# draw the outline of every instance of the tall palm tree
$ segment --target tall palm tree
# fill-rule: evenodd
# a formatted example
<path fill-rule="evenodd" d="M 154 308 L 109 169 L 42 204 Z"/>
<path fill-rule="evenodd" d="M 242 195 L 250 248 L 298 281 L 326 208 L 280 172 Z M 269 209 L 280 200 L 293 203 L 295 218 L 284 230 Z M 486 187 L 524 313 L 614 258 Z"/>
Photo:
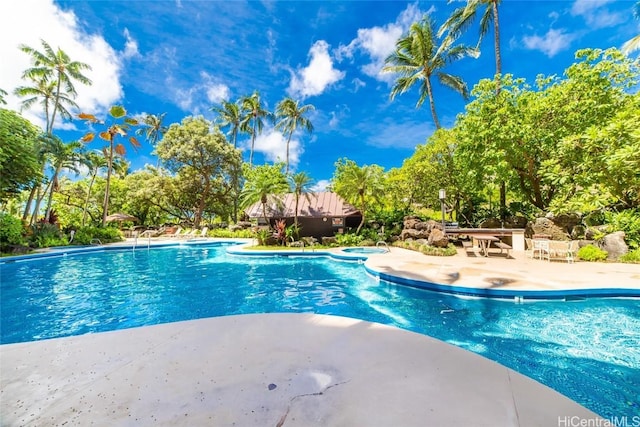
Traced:
<path fill-rule="evenodd" d="M 42 104 L 47 120 L 47 128 L 50 113 L 54 107 L 56 96 L 58 97 L 58 104 L 57 108 L 62 118 L 69 119 L 72 117 L 70 112 L 67 110 L 67 106 L 77 108 L 77 104 L 64 93 L 56 95 L 56 82 L 44 80 L 33 80 L 33 86 L 22 86 L 15 88 L 14 93 L 18 96 L 24 98 L 21 103 L 21 111 L 29 108 L 38 101 Z"/>
<path fill-rule="evenodd" d="M 83 209 L 82 226 L 85 227 L 87 211 L 93 185 L 99 172 L 107 167 L 107 160 L 102 152 L 98 150 L 92 150 L 85 153 L 83 162 L 88 169 L 90 177 L 91 177 L 87 192 Z"/>
<path fill-rule="evenodd" d="M 264 126 L 264 119 L 271 120 L 273 116 L 269 111 L 265 109 L 262 103 L 259 92 L 255 91 L 251 96 L 244 97 L 241 101 L 242 107 L 242 111 L 246 114 L 243 119 L 240 128 L 243 132 L 247 132 L 252 136 L 250 153 L 249 166 L 252 166 L 253 155 L 254 151 L 255 140 L 257 136 L 262 130 Z"/>
<path fill-rule="evenodd" d="M 58 137 L 54 136 L 47 139 L 46 149 L 50 164 L 53 169 L 53 174 L 50 181 L 48 199 L 45 216 L 45 222 L 50 222 L 52 200 L 54 191 L 58 189 L 58 180 L 60 172 L 65 169 L 78 173 L 78 168 L 80 160 L 80 155 L 79 151 L 83 146 L 80 142 L 76 141 L 65 143 Z"/>
<path fill-rule="evenodd" d="M 0 90 L 0 105 L 5 105 L 7 104 L 5 100 L 5 98 L 8 94 L 5 90 L 1 89 Z"/>
<path fill-rule="evenodd" d="M 298 101 L 294 101 L 292 98 L 286 97 L 276 106 L 276 111 L 275 115 L 278 120 L 275 127 L 283 132 L 288 134 L 286 149 L 286 166 L 285 173 L 289 174 L 289 148 L 291 139 L 298 126 L 304 129 L 309 133 L 313 131 L 313 126 L 310 120 L 303 116 L 306 114 L 314 110 L 314 106 L 310 104 L 300 106 Z"/>
<path fill-rule="evenodd" d="M 357 228 L 356 233 L 359 233 L 365 223 L 367 211 L 371 201 L 378 200 L 380 195 L 384 190 L 383 175 L 384 171 L 379 165 L 366 165 L 359 167 L 353 160 L 343 159 L 336 163 L 336 170 L 332 182 L 331 188 L 340 196 L 360 210 L 362 217 L 361 221 Z"/>
<path fill-rule="evenodd" d="M 100 122 L 94 115 L 81 113 L 78 118 L 85 120 L 91 125 L 98 124 L 106 126 L 105 130 L 99 133 L 99 137 L 107 142 L 108 144 L 103 151 L 107 160 L 107 172 L 105 193 L 103 207 L 102 226 L 106 226 L 106 218 L 108 215 L 111 176 L 114 169 L 114 156 L 117 155 L 123 157 L 126 152 L 124 145 L 116 142 L 117 136 L 126 136 L 130 131 L 132 127 L 139 124 L 137 120 L 132 117 L 127 116 L 125 108 L 121 106 L 112 106 L 109 111 L 111 123 Z M 95 137 L 95 132 L 89 132 L 82 138 L 82 142 L 91 142 Z M 135 148 L 140 147 L 140 144 L 134 136 L 129 136 L 129 142 Z"/>
<path fill-rule="evenodd" d="M 399 39 L 396 43 L 396 50 L 386 58 L 383 72 L 395 73 L 399 75 L 391 91 L 390 98 L 394 99 L 396 95 L 404 93 L 420 81 L 420 95 L 416 107 L 420 107 L 427 97 L 431 108 L 431 112 L 436 128 L 441 128 L 436 112 L 431 77 L 435 74 L 441 83 L 459 93 L 467 100 L 468 92 L 466 84 L 460 77 L 439 71 L 449 63 L 462 57 L 475 55 L 475 50 L 462 45 L 453 47 L 449 44 L 438 45 L 433 28 L 433 22 L 428 16 L 421 21 L 412 24 L 408 34 Z"/>
<path fill-rule="evenodd" d="M 239 102 L 222 101 L 221 106 L 215 106 L 210 109 L 219 115 L 215 121 L 222 128 L 228 127 L 234 148 L 237 148 L 237 136 L 245 119 L 242 109 Z M 237 222 L 239 198 L 239 175 L 240 171 L 237 166 L 233 171 L 232 183 L 233 187 L 233 209 L 232 218 L 234 222 Z"/>
<path fill-rule="evenodd" d="M 162 138 L 164 134 L 169 128 L 163 123 L 166 113 L 163 113 L 158 115 L 150 114 L 145 115 L 142 120 L 142 127 L 136 130 L 136 135 L 143 135 L 151 145 L 151 146 L 155 148 L 157 144 Z M 160 166 L 159 165 L 160 160 L 158 156 L 156 167 Z"/>
<path fill-rule="evenodd" d="M 633 52 L 640 49 L 640 34 L 634 37 L 623 44 L 622 48 L 622 52 L 628 55 Z M 637 1 L 633 8 L 633 14 L 636 19 L 640 19 L 640 1 Z"/>
<path fill-rule="evenodd" d="M 276 202 L 281 202 L 281 195 L 289 191 L 289 186 L 286 177 L 282 171 L 282 164 L 270 165 L 267 164 L 254 167 L 249 166 L 245 170 L 246 181 L 241 196 L 243 206 L 247 207 L 259 201 L 262 205 L 263 216 L 265 223 L 269 225 L 269 221 L 266 212 L 266 206 L 269 201 Z"/>
<path fill-rule="evenodd" d="M 243 113 L 238 102 L 234 102 L 223 100 L 220 106 L 213 106 L 211 110 L 219 115 L 215 121 L 222 129 L 228 127 L 231 138 L 234 148 L 237 148 L 237 136 L 244 119 Z"/>
<path fill-rule="evenodd" d="M 452 42 L 460 36 L 474 21 L 477 16 L 481 14 L 479 22 L 479 36 L 476 48 L 479 48 L 483 38 L 489 31 L 491 25 L 493 24 L 494 30 L 494 51 L 496 67 L 495 75 L 496 77 L 496 94 L 500 94 L 500 81 L 498 76 L 502 74 L 500 43 L 500 30 L 498 6 L 502 0 L 466 0 L 466 5 L 456 9 L 452 14 L 439 29 L 438 34 L 440 36 L 447 32 L 446 41 Z M 506 184 L 503 180 L 500 184 L 500 210 L 502 221 L 506 216 Z"/>
<path fill-rule="evenodd" d="M 299 202 L 300 198 L 304 196 L 310 202 L 310 197 L 313 193 L 310 188 L 314 181 L 311 177 L 304 172 L 299 172 L 293 175 L 289 175 L 290 190 L 294 193 L 295 198 L 295 202 L 294 223 L 296 232 L 297 234 L 298 228 Z"/>
<path fill-rule="evenodd" d="M 20 49 L 24 52 L 30 55 L 34 67 L 25 70 L 22 77 L 26 79 L 34 81 L 55 82 L 55 87 L 51 115 L 46 117 L 47 122 L 46 127 L 46 132 L 51 133 L 55 120 L 56 114 L 60 108 L 61 100 L 63 96 L 74 98 L 78 95 L 73 84 L 74 79 L 86 85 L 91 85 L 91 80 L 81 73 L 85 70 L 91 70 L 90 65 L 76 61 L 72 61 L 68 55 L 59 48 L 55 52 L 47 42 L 40 40 L 45 52 L 40 52 L 35 49 L 25 45 L 21 45 Z"/>
<path fill-rule="evenodd" d="M 496 67 L 496 74 L 501 74 L 500 32 L 498 6 L 502 0 L 467 0 L 465 6 L 456 9 L 440 28 L 437 35 L 440 37 L 446 32 L 448 36 L 444 39 L 451 43 L 461 35 L 473 22 L 478 15 L 481 14 L 479 25 L 479 37 L 477 47 L 478 48 L 483 38 L 488 32 L 492 24 L 494 28 L 494 48 Z"/>

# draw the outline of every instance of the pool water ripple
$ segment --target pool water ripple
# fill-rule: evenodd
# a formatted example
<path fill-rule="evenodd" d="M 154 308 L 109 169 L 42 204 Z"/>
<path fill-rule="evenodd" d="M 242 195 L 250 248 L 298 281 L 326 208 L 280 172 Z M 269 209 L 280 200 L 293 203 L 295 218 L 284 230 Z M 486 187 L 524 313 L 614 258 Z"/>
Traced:
<path fill-rule="evenodd" d="M 521 304 L 501 300 L 463 298 L 388 283 L 368 276 L 362 265 L 323 258 L 241 257 L 226 254 L 224 246 L 208 246 L 154 249 L 147 251 L 110 251 L 12 263 L 1 263 L 1 344 L 28 341 L 215 316 L 250 313 L 307 312 L 345 316 L 392 325 L 434 337 L 478 353 L 542 382 L 606 417 L 640 415 L 640 305 L 636 299 L 589 299 L 574 302 L 550 301 Z"/>

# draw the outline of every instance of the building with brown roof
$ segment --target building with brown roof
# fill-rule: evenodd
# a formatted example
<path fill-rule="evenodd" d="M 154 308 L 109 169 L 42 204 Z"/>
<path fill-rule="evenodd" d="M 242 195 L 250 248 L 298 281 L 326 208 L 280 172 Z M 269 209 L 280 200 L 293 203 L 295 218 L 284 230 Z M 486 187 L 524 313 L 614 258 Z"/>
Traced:
<path fill-rule="evenodd" d="M 300 236 L 312 236 L 319 239 L 324 236 L 332 236 L 358 226 L 362 218 L 360 211 L 346 202 L 338 194 L 331 192 L 316 192 L 300 195 L 298 203 L 298 220 L 300 227 Z M 295 215 L 295 193 L 288 193 L 278 196 L 271 196 L 266 206 L 266 216 L 272 227 L 277 219 L 285 219 L 288 225 L 293 224 Z M 259 225 L 264 225 L 263 206 L 261 202 L 257 202 L 245 210 L 246 215 L 252 219 L 256 219 Z"/>

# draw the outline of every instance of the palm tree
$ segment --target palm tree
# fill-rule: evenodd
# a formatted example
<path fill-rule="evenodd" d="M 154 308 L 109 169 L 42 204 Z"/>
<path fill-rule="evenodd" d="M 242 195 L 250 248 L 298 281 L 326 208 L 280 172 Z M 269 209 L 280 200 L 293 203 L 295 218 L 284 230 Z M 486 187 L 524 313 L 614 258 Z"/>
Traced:
<path fill-rule="evenodd" d="M 221 106 L 213 106 L 210 110 L 218 114 L 218 118 L 215 122 L 222 128 L 229 127 L 229 132 L 234 148 L 237 148 L 237 136 L 244 119 L 241 109 L 241 107 L 238 102 L 222 101 Z"/>
<path fill-rule="evenodd" d="M 96 177 L 101 169 L 107 168 L 107 159 L 101 151 L 97 150 L 93 150 L 84 154 L 84 158 L 83 162 L 88 168 L 90 177 L 91 177 L 87 192 L 83 209 L 82 226 L 85 226 L 88 205 L 93 185 Z"/>
<path fill-rule="evenodd" d="M 383 72 L 389 72 L 399 74 L 389 97 L 393 100 L 397 94 L 405 93 L 415 84 L 420 81 L 420 95 L 416 107 L 420 107 L 428 97 L 432 115 L 436 128 L 441 128 L 436 112 L 431 77 L 435 74 L 441 83 L 459 93 L 467 100 L 468 92 L 465 82 L 459 77 L 439 71 L 449 63 L 462 57 L 475 55 L 475 50 L 461 45 L 453 47 L 448 44 L 437 45 L 433 29 L 433 22 L 429 17 L 425 17 L 422 21 L 412 24 L 408 33 L 396 42 L 396 50 L 386 58 Z"/>
<path fill-rule="evenodd" d="M 259 201 L 262 205 L 263 216 L 265 223 L 269 225 L 269 221 L 266 212 L 267 203 L 271 200 L 273 202 L 280 202 L 280 196 L 290 190 L 286 177 L 282 171 L 282 164 L 269 165 L 265 165 L 254 167 L 249 166 L 245 170 L 246 181 L 241 196 L 243 206 L 247 207 Z"/>
<path fill-rule="evenodd" d="M 215 106 L 211 108 L 211 111 L 216 112 L 218 115 L 216 122 L 221 128 L 229 127 L 229 130 L 234 148 L 237 148 L 237 135 L 242 126 L 245 117 L 242 112 L 241 107 L 238 102 L 222 101 L 221 106 Z M 235 168 L 233 171 L 233 216 L 233 221 L 237 223 L 239 190 L 239 168 Z"/>
<path fill-rule="evenodd" d="M 60 172 L 64 169 L 70 170 L 78 173 L 78 167 L 80 160 L 80 155 L 78 150 L 83 146 L 80 142 L 76 141 L 69 143 L 64 143 L 59 137 L 53 136 L 47 139 L 46 148 L 50 163 L 54 171 L 50 181 L 49 196 L 45 216 L 45 222 L 50 222 L 52 200 L 54 191 L 58 188 L 58 180 Z"/>
<path fill-rule="evenodd" d="M 124 156 L 126 152 L 125 147 L 121 144 L 115 142 L 117 135 L 126 136 L 133 126 L 138 126 L 138 120 L 128 116 L 124 107 L 120 106 L 112 106 L 109 111 L 112 123 L 108 125 L 104 122 L 99 121 L 94 115 L 81 113 L 78 118 L 86 120 L 90 124 L 96 124 L 107 125 L 106 130 L 99 133 L 99 137 L 107 142 L 108 144 L 103 151 L 107 160 L 107 172 L 105 193 L 103 205 L 102 227 L 106 225 L 106 218 L 108 215 L 111 176 L 114 169 L 114 155 Z M 95 137 L 95 132 L 89 132 L 82 138 L 82 142 L 91 142 Z M 134 136 L 129 136 L 129 142 L 135 148 L 140 147 L 140 144 Z"/>
<path fill-rule="evenodd" d="M 240 129 L 244 132 L 250 133 L 252 137 L 250 153 L 249 166 L 252 166 L 253 155 L 256 136 L 262 131 L 264 124 L 263 119 L 271 120 L 273 115 L 263 107 L 260 95 L 256 90 L 251 96 L 244 97 L 241 101 L 242 105 L 242 111 L 246 114 L 243 118 Z"/>
<path fill-rule="evenodd" d="M 376 201 L 384 190 L 383 179 L 383 171 L 381 167 L 377 165 L 366 165 L 359 167 L 353 160 L 343 159 L 336 163 L 336 169 L 335 174 L 332 180 L 332 190 L 360 210 L 362 217 L 361 221 L 357 228 L 356 233 L 360 232 L 366 220 L 367 209 L 371 201 Z"/>
<path fill-rule="evenodd" d="M 294 175 L 289 175 L 290 190 L 294 193 L 295 199 L 294 226 L 296 233 L 298 232 L 299 199 L 303 196 L 310 202 L 310 196 L 314 194 L 309 190 L 314 181 L 311 177 L 304 172 L 300 172 Z"/>
<path fill-rule="evenodd" d="M 466 5 L 456 9 L 440 28 L 437 35 L 440 37 L 447 31 L 446 39 L 450 44 L 461 35 L 473 22 L 478 14 L 483 14 L 480 18 L 479 27 L 480 32 L 477 47 L 478 48 L 483 38 L 488 32 L 492 23 L 494 27 L 494 49 L 496 65 L 496 74 L 501 74 L 500 32 L 499 21 L 498 6 L 501 0 L 467 0 Z"/>
<path fill-rule="evenodd" d="M 640 49 L 640 34 L 634 37 L 623 44 L 622 48 L 622 52 L 628 55 L 633 52 Z M 640 19 L 640 1 L 637 1 L 633 8 L 633 14 L 636 19 Z"/>
<path fill-rule="evenodd" d="M 285 173 L 289 174 L 289 148 L 291 139 L 298 126 L 302 127 L 309 133 L 313 131 L 313 126 L 310 120 L 303 116 L 316 108 L 310 104 L 299 106 L 299 102 L 287 97 L 280 102 L 276 107 L 276 116 L 279 120 L 276 125 L 276 129 L 288 134 L 286 149 L 286 168 Z"/>
<path fill-rule="evenodd" d="M 33 80 L 34 86 L 22 86 L 15 88 L 14 93 L 18 96 L 24 98 L 21 104 L 21 110 L 28 109 L 39 100 L 43 107 L 47 123 L 47 128 L 51 130 L 49 123 L 50 111 L 55 108 L 54 104 L 57 96 L 58 102 L 57 109 L 60 113 L 60 116 L 65 119 L 71 119 L 71 114 L 65 105 L 75 108 L 79 108 L 76 103 L 64 93 L 56 94 L 56 81 Z M 47 133 L 51 133 L 49 130 Z"/>
<path fill-rule="evenodd" d="M 144 135 L 148 142 L 155 148 L 155 147 L 164 134 L 169 129 L 163 123 L 166 112 L 158 115 L 146 114 L 142 120 L 143 127 L 137 129 L 135 133 L 138 135 Z M 156 167 L 158 167 L 160 160 L 158 156 Z"/>
<path fill-rule="evenodd" d="M 20 49 L 31 56 L 34 67 L 26 70 L 23 74 L 23 78 L 34 81 L 55 82 L 55 87 L 51 115 L 46 117 L 47 122 L 46 127 L 46 132 L 51 133 L 54 124 L 57 111 L 60 109 L 61 97 L 65 96 L 75 98 L 77 93 L 73 84 L 73 79 L 87 85 L 91 85 L 92 81 L 82 74 L 82 71 L 91 69 L 90 65 L 76 61 L 72 61 L 68 55 L 59 48 L 55 52 L 47 42 L 40 40 L 44 49 L 44 53 L 25 45 L 21 45 Z"/>
<path fill-rule="evenodd" d="M 5 91 L 6 90 L 0 89 L 0 105 L 6 105 L 6 102 L 4 98 L 9 94 Z"/>

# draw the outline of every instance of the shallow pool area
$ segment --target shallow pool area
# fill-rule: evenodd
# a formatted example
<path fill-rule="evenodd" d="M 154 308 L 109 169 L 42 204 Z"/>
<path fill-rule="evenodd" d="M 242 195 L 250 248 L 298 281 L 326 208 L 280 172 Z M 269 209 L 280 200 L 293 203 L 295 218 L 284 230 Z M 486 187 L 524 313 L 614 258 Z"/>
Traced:
<path fill-rule="evenodd" d="M 388 252 L 388 249 L 379 247 L 348 247 L 350 248 L 346 248 L 342 249 L 342 251 L 347 253 L 364 254 L 379 254 Z"/>
<path fill-rule="evenodd" d="M 1 302 L 1 340 L 3 344 L 106 331 L 193 319 L 249 313 L 312 313 L 345 316 L 390 325 L 428 335 L 480 354 L 548 385 L 605 417 L 640 414 L 640 305 L 637 300 L 592 298 L 576 301 L 543 301 L 516 305 L 511 301 L 460 297 L 398 285 L 372 277 L 358 262 L 344 262 L 318 255 L 291 256 L 238 256 L 226 253 L 227 244 L 173 246 L 144 250 L 125 249 L 79 253 L 0 264 L 2 277 Z"/>

